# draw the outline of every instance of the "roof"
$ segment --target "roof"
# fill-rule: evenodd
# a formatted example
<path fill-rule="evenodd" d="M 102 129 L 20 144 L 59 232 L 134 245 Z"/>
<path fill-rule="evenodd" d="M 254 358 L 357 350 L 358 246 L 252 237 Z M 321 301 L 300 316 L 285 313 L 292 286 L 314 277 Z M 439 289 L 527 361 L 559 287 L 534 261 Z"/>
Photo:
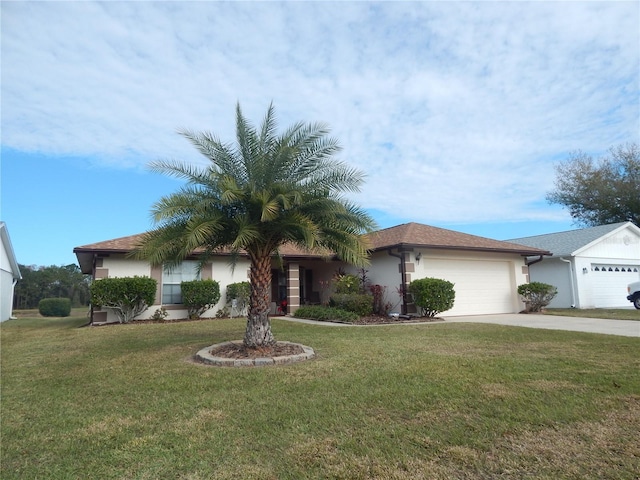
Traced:
<path fill-rule="evenodd" d="M 511 242 L 536 248 L 545 249 L 553 253 L 554 256 L 569 256 L 574 255 L 583 248 L 604 237 L 611 235 L 620 230 L 629 226 L 636 227 L 630 222 L 621 222 L 617 223 L 561 232 L 520 238 L 508 240 Z"/>
<path fill-rule="evenodd" d="M 9 266 L 14 279 L 20 280 L 22 278 L 18 263 L 14 252 L 5 222 L 0 222 L 0 240 L 4 246 L 4 250 L 9 261 Z"/>
<path fill-rule="evenodd" d="M 81 269 L 84 273 L 92 273 L 93 259 L 94 254 L 101 255 L 105 255 L 117 253 L 128 253 L 134 250 L 142 241 L 144 233 L 141 233 L 77 247 L 73 250 L 79 261 Z M 333 253 L 318 250 L 313 252 L 304 249 L 292 244 L 285 244 L 279 250 L 280 255 L 291 258 L 297 258 L 301 257 L 312 258 L 325 258 Z M 219 255 L 231 255 L 231 250 L 221 250 Z"/>
<path fill-rule="evenodd" d="M 550 254 L 547 250 L 482 237 L 445 229 L 412 222 L 380 230 L 367 235 L 373 251 L 376 251 L 400 247 L 416 247 L 494 252 L 511 253 L 529 256 Z"/>
<path fill-rule="evenodd" d="M 550 255 L 545 249 L 534 248 L 472 235 L 416 223 L 408 223 L 377 231 L 366 235 L 372 251 L 378 251 L 392 248 L 413 247 L 448 249 L 492 252 L 511 253 L 525 256 Z M 74 248 L 74 252 L 79 260 L 81 269 L 85 273 L 91 273 L 94 254 L 127 253 L 132 251 L 141 241 L 144 234 L 137 234 L 82 246 Z M 311 252 L 292 244 L 287 244 L 280 248 L 280 254 L 285 257 L 296 257 L 317 258 L 328 257 L 326 253 L 317 251 Z M 222 251 L 221 254 L 228 254 L 228 251 Z"/>
<path fill-rule="evenodd" d="M 127 253 L 133 251 L 142 241 L 144 234 L 137 234 L 128 236 L 81 246 L 74 248 L 74 254 L 86 252 L 97 253 Z M 312 252 L 304 249 L 292 244 L 285 244 L 280 249 L 280 254 L 286 256 L 309 256 L 318 257 L 323 256 L 320 251 Z M 231 250 L 222 250 L 220 254 L 230 254 Z"/>

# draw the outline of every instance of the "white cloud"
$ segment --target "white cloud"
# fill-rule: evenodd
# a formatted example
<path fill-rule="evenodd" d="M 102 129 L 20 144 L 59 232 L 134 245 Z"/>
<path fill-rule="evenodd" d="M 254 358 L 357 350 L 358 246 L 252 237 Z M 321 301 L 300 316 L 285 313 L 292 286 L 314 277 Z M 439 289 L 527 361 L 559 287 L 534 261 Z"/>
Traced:
<path fill-rule="evenodd" d="M 341 157 L 368 172 L 367 184 L 356 200 L 364 206 L 419 221 L 450 222 L 553 218 L 559 214 L 541 202 L 553 181 L 552 163 L 575 149 L 600 152 L 619 142 L 639 140 L 640 8 L 637 2 L 345 2 L 291 3 L 146 2 L 2 2 L 2 145 L 25 151 L 95 157 L 115 168 L 146 164 L 151 159 L 168 156 L 195 161 L 198 155 L 175 131 L 179 127 L 215 131 L 222 139 L 233 139 L 234 104 L 239 100 L 246 115 L 258 122 L 273 99 L 283 126 L 298 120 L 328 122 L 344 147 Z"/>

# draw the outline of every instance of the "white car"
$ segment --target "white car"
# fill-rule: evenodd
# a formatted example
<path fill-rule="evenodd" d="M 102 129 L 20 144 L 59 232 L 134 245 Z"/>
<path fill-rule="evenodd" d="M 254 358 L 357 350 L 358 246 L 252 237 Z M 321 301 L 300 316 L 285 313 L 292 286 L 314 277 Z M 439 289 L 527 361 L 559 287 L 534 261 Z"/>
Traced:
<path fill-rule="evenodd" d="M 629 294 L 627 297 L 628 300 L 631 301 L 636 309 L 640 309 L 640 281 L 638 282 L 634 282 L 628 285 L 627 289 Z"/>

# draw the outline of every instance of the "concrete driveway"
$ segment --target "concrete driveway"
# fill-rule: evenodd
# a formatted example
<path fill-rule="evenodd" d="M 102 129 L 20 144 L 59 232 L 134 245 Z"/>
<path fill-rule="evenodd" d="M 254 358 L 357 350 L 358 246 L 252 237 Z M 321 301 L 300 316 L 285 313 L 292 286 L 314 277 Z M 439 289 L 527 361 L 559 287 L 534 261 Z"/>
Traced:
<path fill-rule="evenodd" d="M 585 332 L 634 337 L 640 337 L 640 321 L 599 319 L 578 317 L 570 317 L 547 315 L 525 314 L 502 314 L 500 315 L 486 315 L 451 317 L 443 316 L 447 323 L 459 322 L 464 323 L 485 323 L 525 327 L 547 329 Z"/>
<path fill-rule="evenodd" d="M 528 314 L 499 314 L 497 315 L 485 315 L 449 317 L 443 316 L 446 323 L 483 323 L 555 330 L 575 331 L 633 337 L 640 337 L 640 321 L 601 319 Z M 350 327 L 351 325 L 339 323 L 321 322 L 290 317 L 273 317 L 275 318 L 303 323 L 339 327 Z M 441 322 L 430 322 L 429 325 L 441 325 Z M 416 325 L 415 322 L 397 325 Z"/>

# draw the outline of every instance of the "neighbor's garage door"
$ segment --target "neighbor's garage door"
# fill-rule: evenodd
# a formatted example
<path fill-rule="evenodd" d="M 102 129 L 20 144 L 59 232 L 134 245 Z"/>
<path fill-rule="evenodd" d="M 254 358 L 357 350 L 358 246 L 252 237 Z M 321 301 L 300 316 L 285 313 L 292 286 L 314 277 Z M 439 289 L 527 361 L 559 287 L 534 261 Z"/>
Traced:
<path fill-rule="evenodd" d="M 640 267 L 636 265 L 608 264 L 592 264 L 590 274 L 593 275 L 591 279 L 591 289 L 593 305 L 597 308 L 627 307 L 632 305 L 626 298 L 627 294 L 627 285 L 632 282 L 640 280 Z"/>
<path fill-rule="evenodd" d="M 454 283 L 454 289 L 456 294 L 454 308 L 442 314 L 446 316 L 507 313 L 514 313 L 514 293 L 511 278 L 510 262 L 495 261 L 443 260 L 426 259 L 426 276 L 444 279 Z"/>

